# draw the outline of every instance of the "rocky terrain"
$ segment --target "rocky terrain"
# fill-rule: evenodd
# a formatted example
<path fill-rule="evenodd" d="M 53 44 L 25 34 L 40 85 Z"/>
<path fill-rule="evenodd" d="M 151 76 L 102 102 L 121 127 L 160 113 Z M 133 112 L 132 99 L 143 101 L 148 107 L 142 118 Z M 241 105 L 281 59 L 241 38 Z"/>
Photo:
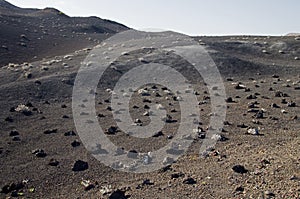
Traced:
<path fill-rule="evenodd" d="M 36 9 L 22 9 L 10 4 L 4 0 L 0 0 L 0 55 L 1 57 L 0 64 L 7 64 L 11 62 L 20 63 L 27 61 L 34 61 L 52 57 L 52 56 L 66 54 L 75 50 L 79 50 L 89 46 L 91 47 L 113 34 L 120 31 L 128 29 L 126 26 L 108 20 L 104 20 L 96 17 L 82 18 L 84 17 L 70 17 L 56 9 L 52 8 L 46 8 L 42 10 Z"/>
<path fill-rule="evenodd" d="M 136 90 L 130 102 L 132 118 L 136 118 L 135 123 L 146 126 L 149 122 L 149 106 L 159 104 L 164 106 L 169 116 L 162 131 L 147 139 L 147 144 L 142 140 L 129 136 L 118 130 L 112 115 L 110 90 L 125 72 L 143 62 L 168 64 L 189 78 L 198 100 L 201 119 L 198 123 L 199 127 L 189 150 L 174 163 L 155 172 L 140 174 L 121 172 L 106 166 L 94 158 L 83 145 L 74 124 L 72 112 L 72 92 L 74 81 L 81 64 L 91 51 L 92 47 L 114 34 L 129 29 L 121 24 L 93 17 L 89 18 L 72 18 L 52 8 L 42 10 L 18 8 L 4 1 L 0 0 L 0 65 L 0 110 L 0 169 L 0 198 L 18 197 L 23 198 L 108 198 L 112 199 L 135 198 L 193 198 L 256 199 L 275 198 L 300 199 L 300 140 L 299 136 L 300 124 L 299 120 L 300 112 L 300 39 L 297 35 L 278 37 L 255 36 L 195 37 L 196 41 L 207 50 L 215 62 L 223 78 L 226 90 L 227 117 L 216 146 L 205 156 L 199 156 L 199 149 L 209 127 L 209 119 L 211 115 L 210 96 L 202 78 L 193 71 L 188 63 L 172 53 L 164 53 L 156 49 L 148 48 L 123 54 L 104 75 L 102 85 L 97 88 L 96 107 L 99 123 L 111 141 L 124 149 L 133 151 L 137 154 L 160 148 L 170 141 L 180 122 L 180 109 L 176 93 L 160 85 L 144 85 L 141 89 L 148 95 L 143 95 Z"/>

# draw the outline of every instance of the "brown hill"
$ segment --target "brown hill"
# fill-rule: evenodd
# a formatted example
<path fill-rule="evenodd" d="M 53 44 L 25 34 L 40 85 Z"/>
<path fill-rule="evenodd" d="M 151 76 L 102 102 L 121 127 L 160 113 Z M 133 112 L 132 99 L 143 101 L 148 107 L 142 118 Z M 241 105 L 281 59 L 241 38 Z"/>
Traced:
<path fill-rule="evenodd" d="M 56 9 L 52 8 L 38 9 L 25 9 L 17 7 L 3 0 L 0 0 L 0 57 L 1 55 L 0 65 L 4 65 L 13 61 L 19 63 L 19 62 L 39 60 L 46 57 L 64 54 L 90 46 L 94 45 L 108 36 L 127 29 L 127 27 L 121 24 L 112 21 L 101 19 L 97 17 L 70 17 Z"/>
<path fill-rule="evenodd" d="M 289 33 L 287 34 L 285 35 L 287 36 L 300 36 L 300 33 Z"/>

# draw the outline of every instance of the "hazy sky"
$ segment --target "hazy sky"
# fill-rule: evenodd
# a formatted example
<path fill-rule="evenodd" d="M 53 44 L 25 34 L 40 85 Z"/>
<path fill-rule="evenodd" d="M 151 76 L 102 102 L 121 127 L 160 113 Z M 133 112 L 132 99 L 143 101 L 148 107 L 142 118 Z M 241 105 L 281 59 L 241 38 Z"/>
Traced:
<path fill-rule="evenodd" d="M 192 35 L 228 35 L 239 34 L 272 35 L 284 35 L 291 32 L 300 32 L 300 0 L 7 0 L 20 7 L 32 7 L 37 8 L 54 7 L 71 16 L 95 16 L 116 21 L 124 24 L 132 28 L 139 29 L 153 28 L 158 29 L 171 30 Z"/>

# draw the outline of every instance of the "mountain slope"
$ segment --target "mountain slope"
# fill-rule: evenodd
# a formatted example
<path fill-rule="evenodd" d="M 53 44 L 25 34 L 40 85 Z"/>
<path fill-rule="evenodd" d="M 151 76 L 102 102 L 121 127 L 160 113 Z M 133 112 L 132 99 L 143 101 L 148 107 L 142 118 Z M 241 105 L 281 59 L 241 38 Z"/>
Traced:
<path fill-rule="evenodd" d="M 0 0 L 0 57 L 1 55 L 0 65 L 4 65 L 13 61 L 19 63 L 27 61 L 35 61 L 46 57 L 50 57 L 64 54 L 87 47 L 93 46 L 111 35 L 128 29 L 127 27 L 121 24 L 107 20 L 102 19 L 95 17 L 89 17 L 85 18 L 81 17 L 70 17 L 59 11 L 53 8 L 37 9 L 27 9 L 19 8 L 3 0 Z"/>

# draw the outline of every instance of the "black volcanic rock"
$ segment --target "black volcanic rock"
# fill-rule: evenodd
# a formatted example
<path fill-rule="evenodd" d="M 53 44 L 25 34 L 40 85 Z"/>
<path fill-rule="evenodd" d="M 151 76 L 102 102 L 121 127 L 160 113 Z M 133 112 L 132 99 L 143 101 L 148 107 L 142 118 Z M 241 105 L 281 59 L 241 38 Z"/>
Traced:
<path fill-rule="evenodd" d="M 128 198 L 125 194 L 125 192 L 118 189 L 119 190 L 117 190 L 112 193 L 111 194 L 108 198 L 111 199 L 127 199 Z"/>
<path fill-rule="evenodd" d="M 197 183 L 196 180 L 190 177 L 185 179 L 184 179 L 183 183 L 186 184 L 196 184 Z"/>
<path fill-rule="evenodd" d="M 78 172 L 79 171 L 83 171 L 88 169 L 88 163 L 84 161 L 80 160 L 77 160 L 74 164 L 73 169 L 72 167 L 72 171 Z"/>
<path fill-rule="evenodd" d="M 232 167 L 232 170 L 237 173 L 243 174 L 248 172 L 247 168 L 246 170 L 244 166 L 240 165 L 236 165 Z"/>

